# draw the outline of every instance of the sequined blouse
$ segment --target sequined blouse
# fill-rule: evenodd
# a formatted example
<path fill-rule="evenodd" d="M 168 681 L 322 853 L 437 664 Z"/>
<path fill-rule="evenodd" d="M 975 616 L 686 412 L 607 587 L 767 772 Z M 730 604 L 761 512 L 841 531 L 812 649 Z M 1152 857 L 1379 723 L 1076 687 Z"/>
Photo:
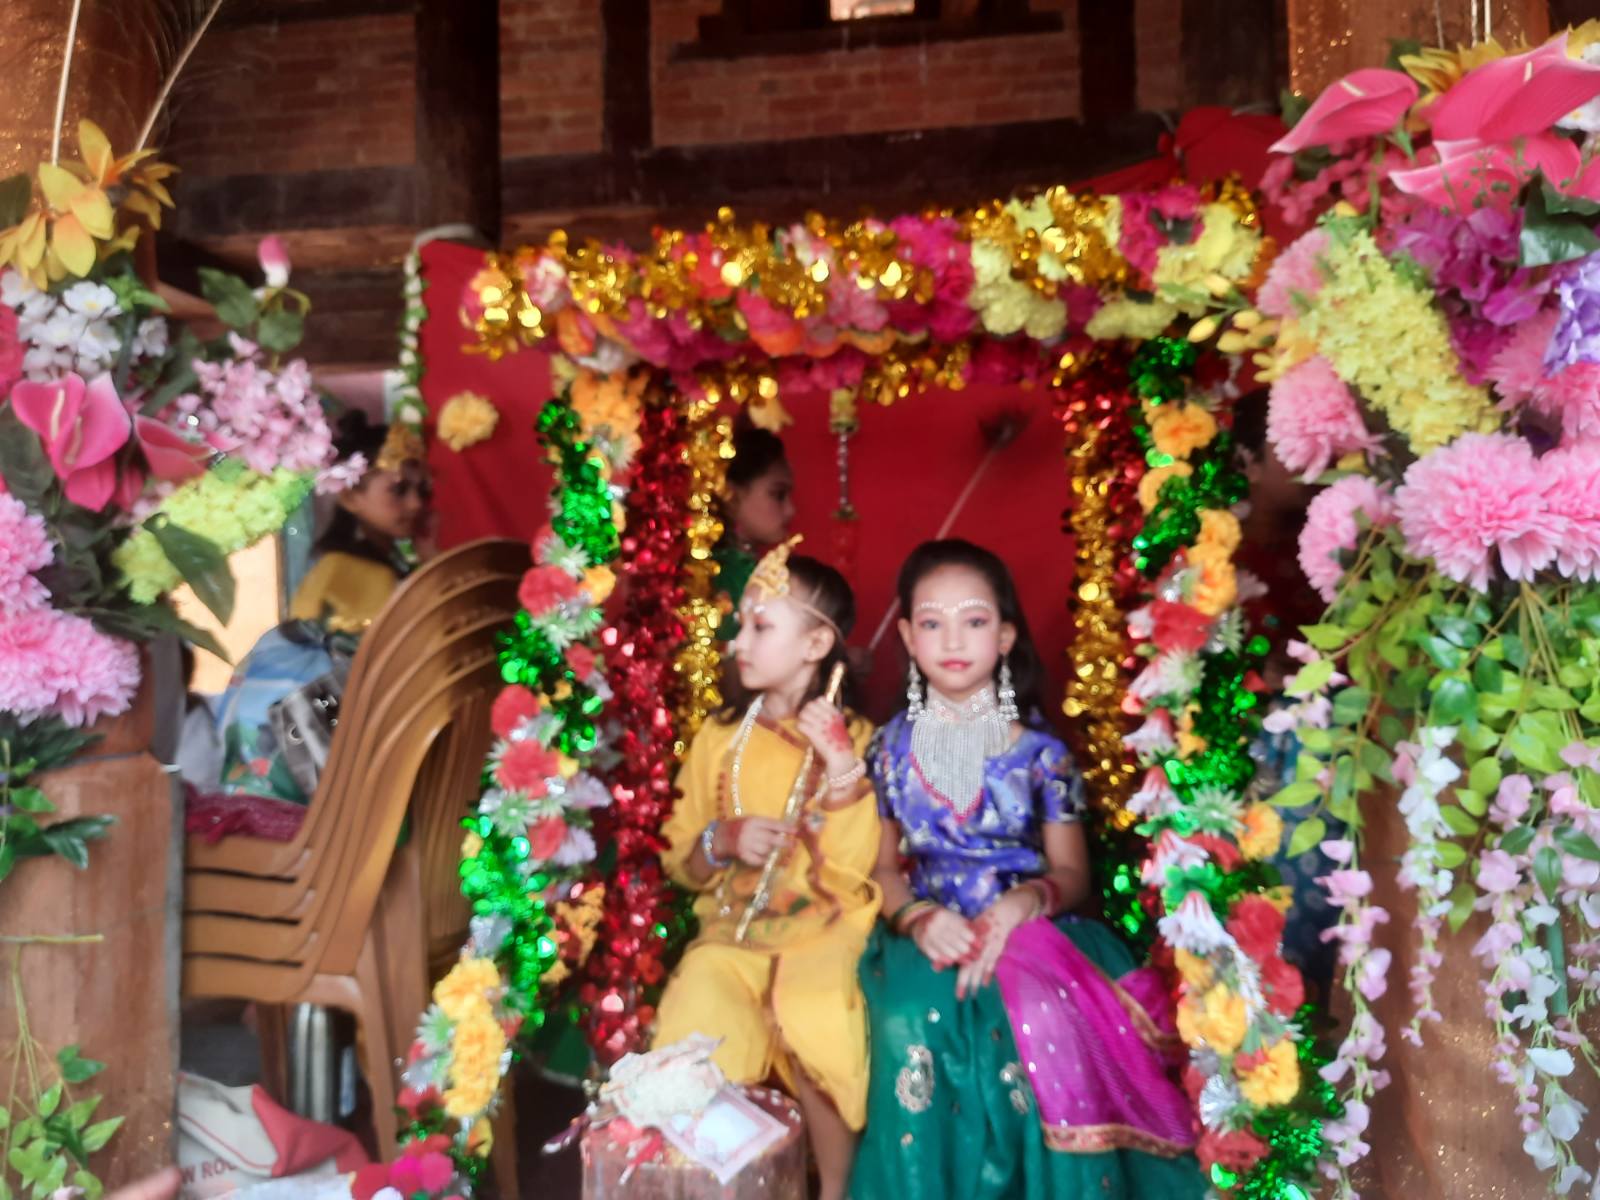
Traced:
<path fill-rule="evenodd" d="M 1044 873 L 1043 824 L 1078 820 L 1083 808 L 1083 785 L 1067 747 L 1051 733 L 1027 728 L 1010 747 L 985 763 L 983 792 L 978 805 L 962 817 L 923 782 L 911 752 L 911 725 L 902 712 L 877 732 L 869 748 L 868 761 L 882 817 L 899 823 L 911 865 L 910 884 L 915 895 L 958 910 L 968 917 L 977 915 L 1018 882 Z"/>

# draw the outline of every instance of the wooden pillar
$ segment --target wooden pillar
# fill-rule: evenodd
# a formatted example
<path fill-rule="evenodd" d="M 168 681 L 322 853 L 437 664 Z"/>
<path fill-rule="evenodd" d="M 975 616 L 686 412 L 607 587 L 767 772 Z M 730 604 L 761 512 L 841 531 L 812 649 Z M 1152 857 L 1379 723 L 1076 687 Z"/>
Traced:
<path fill-rule="evenodd" d="M 1182 37 L 1183 96 L 1186 106 L 1215 105 L 1234 107 L 1267 104 L 1273 112 L 1283 83 L 1276 50 L 1278 0 L 1183 0 L 1181 21 Z"/>
<path fill-rule="evenodd" d="M 1384 64 L 1392 40 L 1414 39 L 1426 45 L 1452 46 L 1479 41 L 1489 35 L 1508 47 L 1524 40 L 1534 44 L 1548 36 L 1550 24 L 1547 0 L 1487 0 L 1487 16 L 1483 0 L 1288 0 L 1290 86 L 1301 95 L 1313 95 L 1352 70 Z"/>
<path fill-rule="evenodd" d="M 468 224 L 496 244 L 501 222 L 499 13 L 497 0 L 418 0 L 415 19 L 416 149 L 418 179 L 418 223 L 425 228 L 453 224 Z"/>

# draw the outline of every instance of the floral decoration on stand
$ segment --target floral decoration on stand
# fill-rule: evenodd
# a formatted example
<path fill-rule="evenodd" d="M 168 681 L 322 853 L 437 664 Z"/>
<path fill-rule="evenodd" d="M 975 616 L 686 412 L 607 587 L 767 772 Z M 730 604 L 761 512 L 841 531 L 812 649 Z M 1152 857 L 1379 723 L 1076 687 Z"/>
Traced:
<path fill-rule="evenodd" d="M 418 439 L 422 438 L 427 412 L 421 389 L 425 368 L 420 349 L 420 332 L 422 324 L 429 316 L 425 298 L 426 282 L 423 276 L 420 248 L 414 247 L 403 261 L 402 301 L 404 306 L 399 334 L 398 371 L 400 379 L 389 416 L 390 421 L 407 427 Z"/>
<path fill-rule="evenodd" d="M 442 407 L 437 417 L 436 432 L 439 440 L 458 453 L 491 438 L 499 422 L 499 411 L 488 397 L 469 391 L 463 391 L 450 397 Z"/>
<path fill-rule="evenodd" d="M 1518 55 L 1487 45 L 1454 56 L 1431 50 L 1327 90 L 1279 149 L 1349 146 L 1372 163 L 1371 202 L 1338 204 L 1279 258 L 1242 326 L 1273 383 L 1268 432 L 1279 458 L 1326 488 L 1311 503 L 1300 546 L 1301 565 L 1330 606 L 1321 622 L 1305 629 L 1292 713 L 1303 752 L 1295 777 L 1273 803 L 1318 806 L 1292 839 L 1303 847 L 1325 838 L 1325 814 L 1346 823 L 1349 837 L 1322 842 L 1336 866 L 1323 881 L 1341 917 L 1334 934 L 1355 1020 L 1327 1075 L 1344 1089 L 1345 1119 L 1327 1127 L 1339 1195 L 1353 1195 L 1348 1170 L 1363 1158 L 1370 1097 L 1388 1078 L 1378 1065 L 1393 1035 L 1421 1045 L 1436 1020 L 1435 973 L 1454 955 L 1476 959 L 1486 1018 L 1495 1032 L 1494 1076 L 1509 1089 L 1527 1153 L 1560 1195 L 1590 1181 L 1596 1164 L 1579 1160 L 1585 1111 L 1569 1090 L 1574 1072 L 1594 1070 L 1594 1047 L 1579 1023 L 1600 984 L 1600 695 L 1593 684 L 1600 661 L 1600 461 L 1593 281 L 1600 262 L 1600 175 L 1585 155 L 1600 93 L 1593 24 Z M 1396 883 L 1417 898 L 1409 1022 L 1386 1031 L 1370 1007 L 1388 989 L 1391 952 L 1373 942 L 1390 915 L 1370 900 L 1374 881 L 1361 855 L 1366 825 L 1397 791 L 1406 840 Z M 1470 937 L 1456 937 L 1476 912 L 1485 914 Z"/>

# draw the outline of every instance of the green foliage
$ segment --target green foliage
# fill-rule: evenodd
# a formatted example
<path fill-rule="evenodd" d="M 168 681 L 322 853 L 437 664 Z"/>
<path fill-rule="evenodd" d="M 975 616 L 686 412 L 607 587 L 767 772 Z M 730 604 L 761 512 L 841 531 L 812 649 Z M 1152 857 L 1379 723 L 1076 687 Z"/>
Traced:
<path fill-rule="evenodd" d="M 43 819 L 56 810 L 41 789 L 29 783 L 37 773 L 62 765 L 97 739 L 52 718 L 20 723 L 13 714 L 0 714 L 0 881 L 4 881 L 22 860 L 57 855 L 81 869 L 88 865 L 89 843 L 104 836 L 114 819 L 104 816 L 83 816 L 47 823 Z"/>

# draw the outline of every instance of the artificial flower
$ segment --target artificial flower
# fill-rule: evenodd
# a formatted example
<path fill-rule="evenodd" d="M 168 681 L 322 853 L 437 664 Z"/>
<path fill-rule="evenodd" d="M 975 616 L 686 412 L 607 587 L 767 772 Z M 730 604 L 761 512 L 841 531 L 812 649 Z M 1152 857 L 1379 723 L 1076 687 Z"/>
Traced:
<path fill-rule="evenodd" d="M 1247 1173 L 1270 1152 L 1270 1146 L 1246 1128 L 1224 1131 L 1206 1129 L 1202 1133 L 1195 1151 L 1203 1169 L 1209 1174 L 1214 1165 L 1239 1175 Z"/>
<path fill-rule="evenodd" d="M 281 290 L 288 285 L 291 267 L 287 249 L 281 237 L 274 234 L 262 239 L 257 245 L 257 260 L 263 272 L 265 285 L 268 289 Z"/>
<path fill-rule="evenodd" d="M 1227 553 L 1214 546 L 1201 543 L 1192 547 L 1186 555 L 1189 565 L 1198 570 L 1198 576 L 1193 586 L 1191 602 L 1196 609 L 1212 617 L 1219 616 L 1236 602 L 1238 594 L 1237 572 Z"/>
<path fill-rule="evenodd" d="M 458 453 L 491 437 L 498 423 L 499 411 L 490 399 L 475 392 L 463 391 L 449 398 L 439 412 L 437 423 L 437 435 L 449 448 Z"/>
<path fill-rule="evenodd" d="M 553 858 L 566 840 L 569 830 L 566 822 L 559 816 L 553 816 L 542 819 L 529 827 L 528 833 L 530 862 L 544 862 Z"/>
<path fill-rule="evenodd" d="M 1426 115 L 1436 141 L 1479 139 L 1491 142 L 1509 142 L 1542 134 L 1567 114 L 1600 95 L 1600 66 L 1572 58 L 1567 52 L 1565 32 L 1529 51 L 1488 61 L 1469 71 L 1428 109 Z"/>
<path fill-rule="evenodd" d="M 456 1026 L 451 1045 L 451 1081 L 444 1093 L 444 1109 L 449 1116 L 462 1120 L 474 1118 L 490 1105 L 500 1084 L 501 1060 L 507 1046 L 505 1032 L 485 1007 L 482 1011 L 470 1015 Z"/>
<path fill-rule="evenodd" d="M 508 738 L 526 721 L 538 715 L 542 707 L 540 699 L 528 688 L 518 683 L 504 687 L 495 700 L 491 710 L 491 726 L 497 737 Z"/>
<path fill-rule="evenodd" d="M 1107 302 L 1097 310 L 1087 324 L 1085 332 L 1093 339 L 1105 341 L 1128 340 L 1145 341 L 1164 334 L 1178 317 L 1178 308 L 1164 300 L 1143 301 L 1129 298 L 1116 298 Z"/>
<path fill-rule="evenodd" d="M 1216 436 L 1217 425 L 1210 412 L 1198 403 L 1161 404 L 1150 417 L 1150 431 L 1153 443 L 1158 452 L 1168 455 L 1175 459 L 1186 459 L 1196 450 L 1208 445 Z"/>
<path fill-rule="evenodd" d="M 1212 623 L 1211 617 L 1187 604 L 1159 599 L 1150 604 L 1151 618 L 1150 640 L 1160 651 L 1180 651 L 1197 652 L 1202 649 L 1208 640 Z"/>
<path fill-rule="evenodd" d="M 1212 986 L 1199 997 L 1186 996 L 1176 1010 L 1178 1030 L 1185 1043 L 1193 1047 L 1207 1047 L 1221 1054 L 1231 1054 L 1239 1048 L 1248 1029 L 1248 1011 L 1243 997 L 1233 989 L 1221 983 Z"/>
<path fill-rule="evenodd" d="M 1273 153 L 1292 154 L 1312 146 L 1326 146 L 1385 133 L 1395 128 L 1417 98 L 1420 90 L 1416 82 L 1403 72 L 1380 68 L 1367 68 L 1352 72 L 1324 89 L 1291 130 L 1269 148 Z"/>
<path fill-rule="evenodd" d="M 573 643 L 564 653 L 564 662 L 579 681 L 587 680 L 594 672 L 598 658 L 594 651 L 582 643 Z"/>
<path fill-rule="evenodd" d="M 1300 1081 L 1299 1066 L 1294 1043 L 1285 1038 L 1276 1042 L 1267 1050 L 1259 1063 L 1243 1075 L 1239 1082 L 1240 1093 L 1250 1104 L 1259 1108 L 1271 1108 L 1289 1103 L 1298 1092 Z"/>
<path fill-rule="evenodd" d="M 1210 960 L 1180 948 L 1174 951 L 1174 962 L 1183 981 L 1194 994 L 1202 994 L 1211 987 L 1215 979 L 1215 972 Z"/>
<path fill-rule="evenodd" d="M 32 574 L 50 565 L 54 557 L 52 544 L 42 517 L 29 511 L 21 501 L 7 493 L 0 493 L 0 614 L 14 614 L 40 608 L 48 602 L 49 594 L 44 585 Z"/>
<path fill-rule="evenodd" d="M 140 681 L 139 655 L 135 645 L 100 632 L 88 620 L 47 606 L 0 614 L 0 711 L 10 712 L 25 721 L 53 714 L 70 726 L 85 726 L 104 716 L 116 716 L 128 710 Z"/>
<path fill-rule="evenodd" d="M 1259 963 L 1264 962 L 1274 956 L 1282 939 L 1285 922 L 1284 914 L 1268 900 L 1259 896 L 1247 895 L 1234 904 L 1226 924 L 1227 930 L 1247 956 Z"/>
<path fill-rule="evenodd" d="M 1168 480 L 1176 478 L 1188 478 L 1192 473 L 1192 468 L 1188 463 L 1179 461 L 1165 466 L 1153 468 L 1146 472 L 1140 480 L 1138 488 L 1138 498 L 1142 509 L 1147 513 L 1153 511 L 1159 502 L 1162 488 Z"/>
<path fill-rule="evenodd" d="M 1264 803 L 1255 803 L 1245 809 L 1242 819 L 1242 828 L 1238 841 L 1240 851 L 1247 859 L 1259 861 L 1267 859 L 1276 854 L 1281 842 L 1283 827 L 1282 819 L 1274 808 Z"/>
<path fill-rule="evenodd" d="M 1302 304 L 1315 296 L 1322 286 L 1323 278 L 1319 261 L 1328 244 L 1328 233 L 1320 228 L 1311 230 L 1293 242 L 1275 258 L 1256 297 L 1256 303 L 1261 312 L 1273 317 L 1284 318 L 1295 316 Z"/>
<path fill-rule="evenodd" d="M 1283 466 L 1310 482 L 1337 460 L 1353 453 L 1368 453 L 1378 449 L 1382 441 L 1366 429 L 1356 399 L 1326 358 L 1319 356 L 1311 357 L 1277 377 L 1271 384 L 1267 416 L 1267 439 Z"/>
<path fill-rule="evenodd" d="M 1369 527 L 1382 528 L 1394 522 L 1394 499 L 1386 490 L 1367 476 L 1347 476 L 1315 495 L 1307 509 L 1306 520 L 1299 537 L 1299 564 L 1308 581 L 1326 603 L 1332 603 L 1345 570 L 1338 556 L 1355 550 L 1361 533 L 1358 517 L 1364 517 Z"/>
<path fill-rule="evenodd" d="M 1506 340 L 1484 372 L 1502 398 L 1502 408 L 1523 406 L 1559 424 L 1564 442 L 1600 438 L 1600 352 L 1593 361 L 1580 357 L 1568 362 L 1566 354 L 1556 354 L 1554 363 L 1546 360 L 1547 351 L 1556 345 L 1555 328 L 1583 305 L 1575 302 L 1570 310 L 1566 303 L 1521 324 Z"/>
<path fill-rule="evenodd" d="M 563 570 L 552 566 L 536 566 L 527 571 L 519 587 L 518 598 L 523 608 L 534 617 L 544 616 L 562 604 L 576 598 L 578 591 L 578 583 Z"/>
<path fill-rule="evenodd" d="M 1283 1018 L 1292 1016 L 1305 1003 L 1305 986 L 1300 971 L 1280 957 L 1274 956 L 1261 964 L 1262 985 L 1270 1010 Z"/>
<path fill-rule="evenodd" d="M 1544 361 L 1547 371 L 1551 372 L 1580 363 L 1600 364 L 1600 253 L 1594 253 L 1562 267 L 1556 287 L 1558 299 L 1556 323 L 1550 333 Z"/>
<path fill-rule="evenodd" d="M 1200 512 L 1200 527 L 1196 539 L 1197 543 L 1214 547 L 1224 554 L 1230 555 L 1239 548 L 1242 537 L 1242 530 L 1239 520 L 1232 512 L 1225 509 L 1205 509 Z"/>
<path fill-rule="evenodd" d="M 1177 949 L 1185 949 L 1194 954 L 1204 956 L 1227 944 L 1228 936 L 1204 894 L 1196 890 L 1185 895 L 1176 908 L 1171 909 L 1157 923 L 1163 941 Z"/>
<path fill-rule="evenodd" d="M 38 434 L 68 500 L 92 511 L 102 511 L 110 502 L 118 484 L 117 452 L 128 442 L 134 427 L 109 375 L 102 375 L 89 382 L 72 372 L 52 383 L 22 382 L 12 387 L 11 406 L 23 424 Z"/>
<path fill-rule="evenodd" d="M 611 596 L 616 584 L 616 577 L 611 568 L 602 564 L 590 567 L 585 570 L 582 582 L 583 590 L 587 593 L 592 604 L 601 605 Z"/>
<path fill-rule="evenodd" d="M 532 739 L 508 742 L 498 751 L 498 761 L 495 767 L 495 779 L 502 788 L 537 798 L 547 795 L 550 780 L 558 775 L 560 756 Z"/>
<path fill-rule="evenodd" d="M 433 1001 L 452 1021 L 460 1021 L 479 1004 L 487 1004 L 490 995 L 498 992 L 502 984 L 498 969 L 490 959 L 467 954 L 457 961 L 446 975 L 435 984 L 433 991 Z"/>
<path fill-rule="evenodd" d="M 1560 522 L 1562 530 L 1556 553 L 1556 566 L 1562 577 L 1589 582 L 1600 577 L 1600 440 L 1586 439 L 1576 443 L 1560 447 L 1539 459 L 1539 471 L 1544 480 L 1546 504 L 1550 514 Z M 1590 367 L 1567 368 L 1568 373 Z"/>
<path fill-rule="evenodd" d="M 332 464 L 336 454 L 331 431 L 307 362 L 296 359 L 273 371 L 262 362 L 257 348 L 235 335 L 230 335 L 234 355 L 221 363 L 195 360 L 196 390 L 179 396 L 174 402 L 177 412 L 216 448 L 240 458 L 249 468 L 265 475 L 280 469 L 298 474 L 319 472 Z M 392 425 L 389 436 L 397 441 L 407 435 L 406 426 Z M 388 466 L 388 444 L 377 465 Z M 420 444 L 410 457 L 420 458 Z"/>

